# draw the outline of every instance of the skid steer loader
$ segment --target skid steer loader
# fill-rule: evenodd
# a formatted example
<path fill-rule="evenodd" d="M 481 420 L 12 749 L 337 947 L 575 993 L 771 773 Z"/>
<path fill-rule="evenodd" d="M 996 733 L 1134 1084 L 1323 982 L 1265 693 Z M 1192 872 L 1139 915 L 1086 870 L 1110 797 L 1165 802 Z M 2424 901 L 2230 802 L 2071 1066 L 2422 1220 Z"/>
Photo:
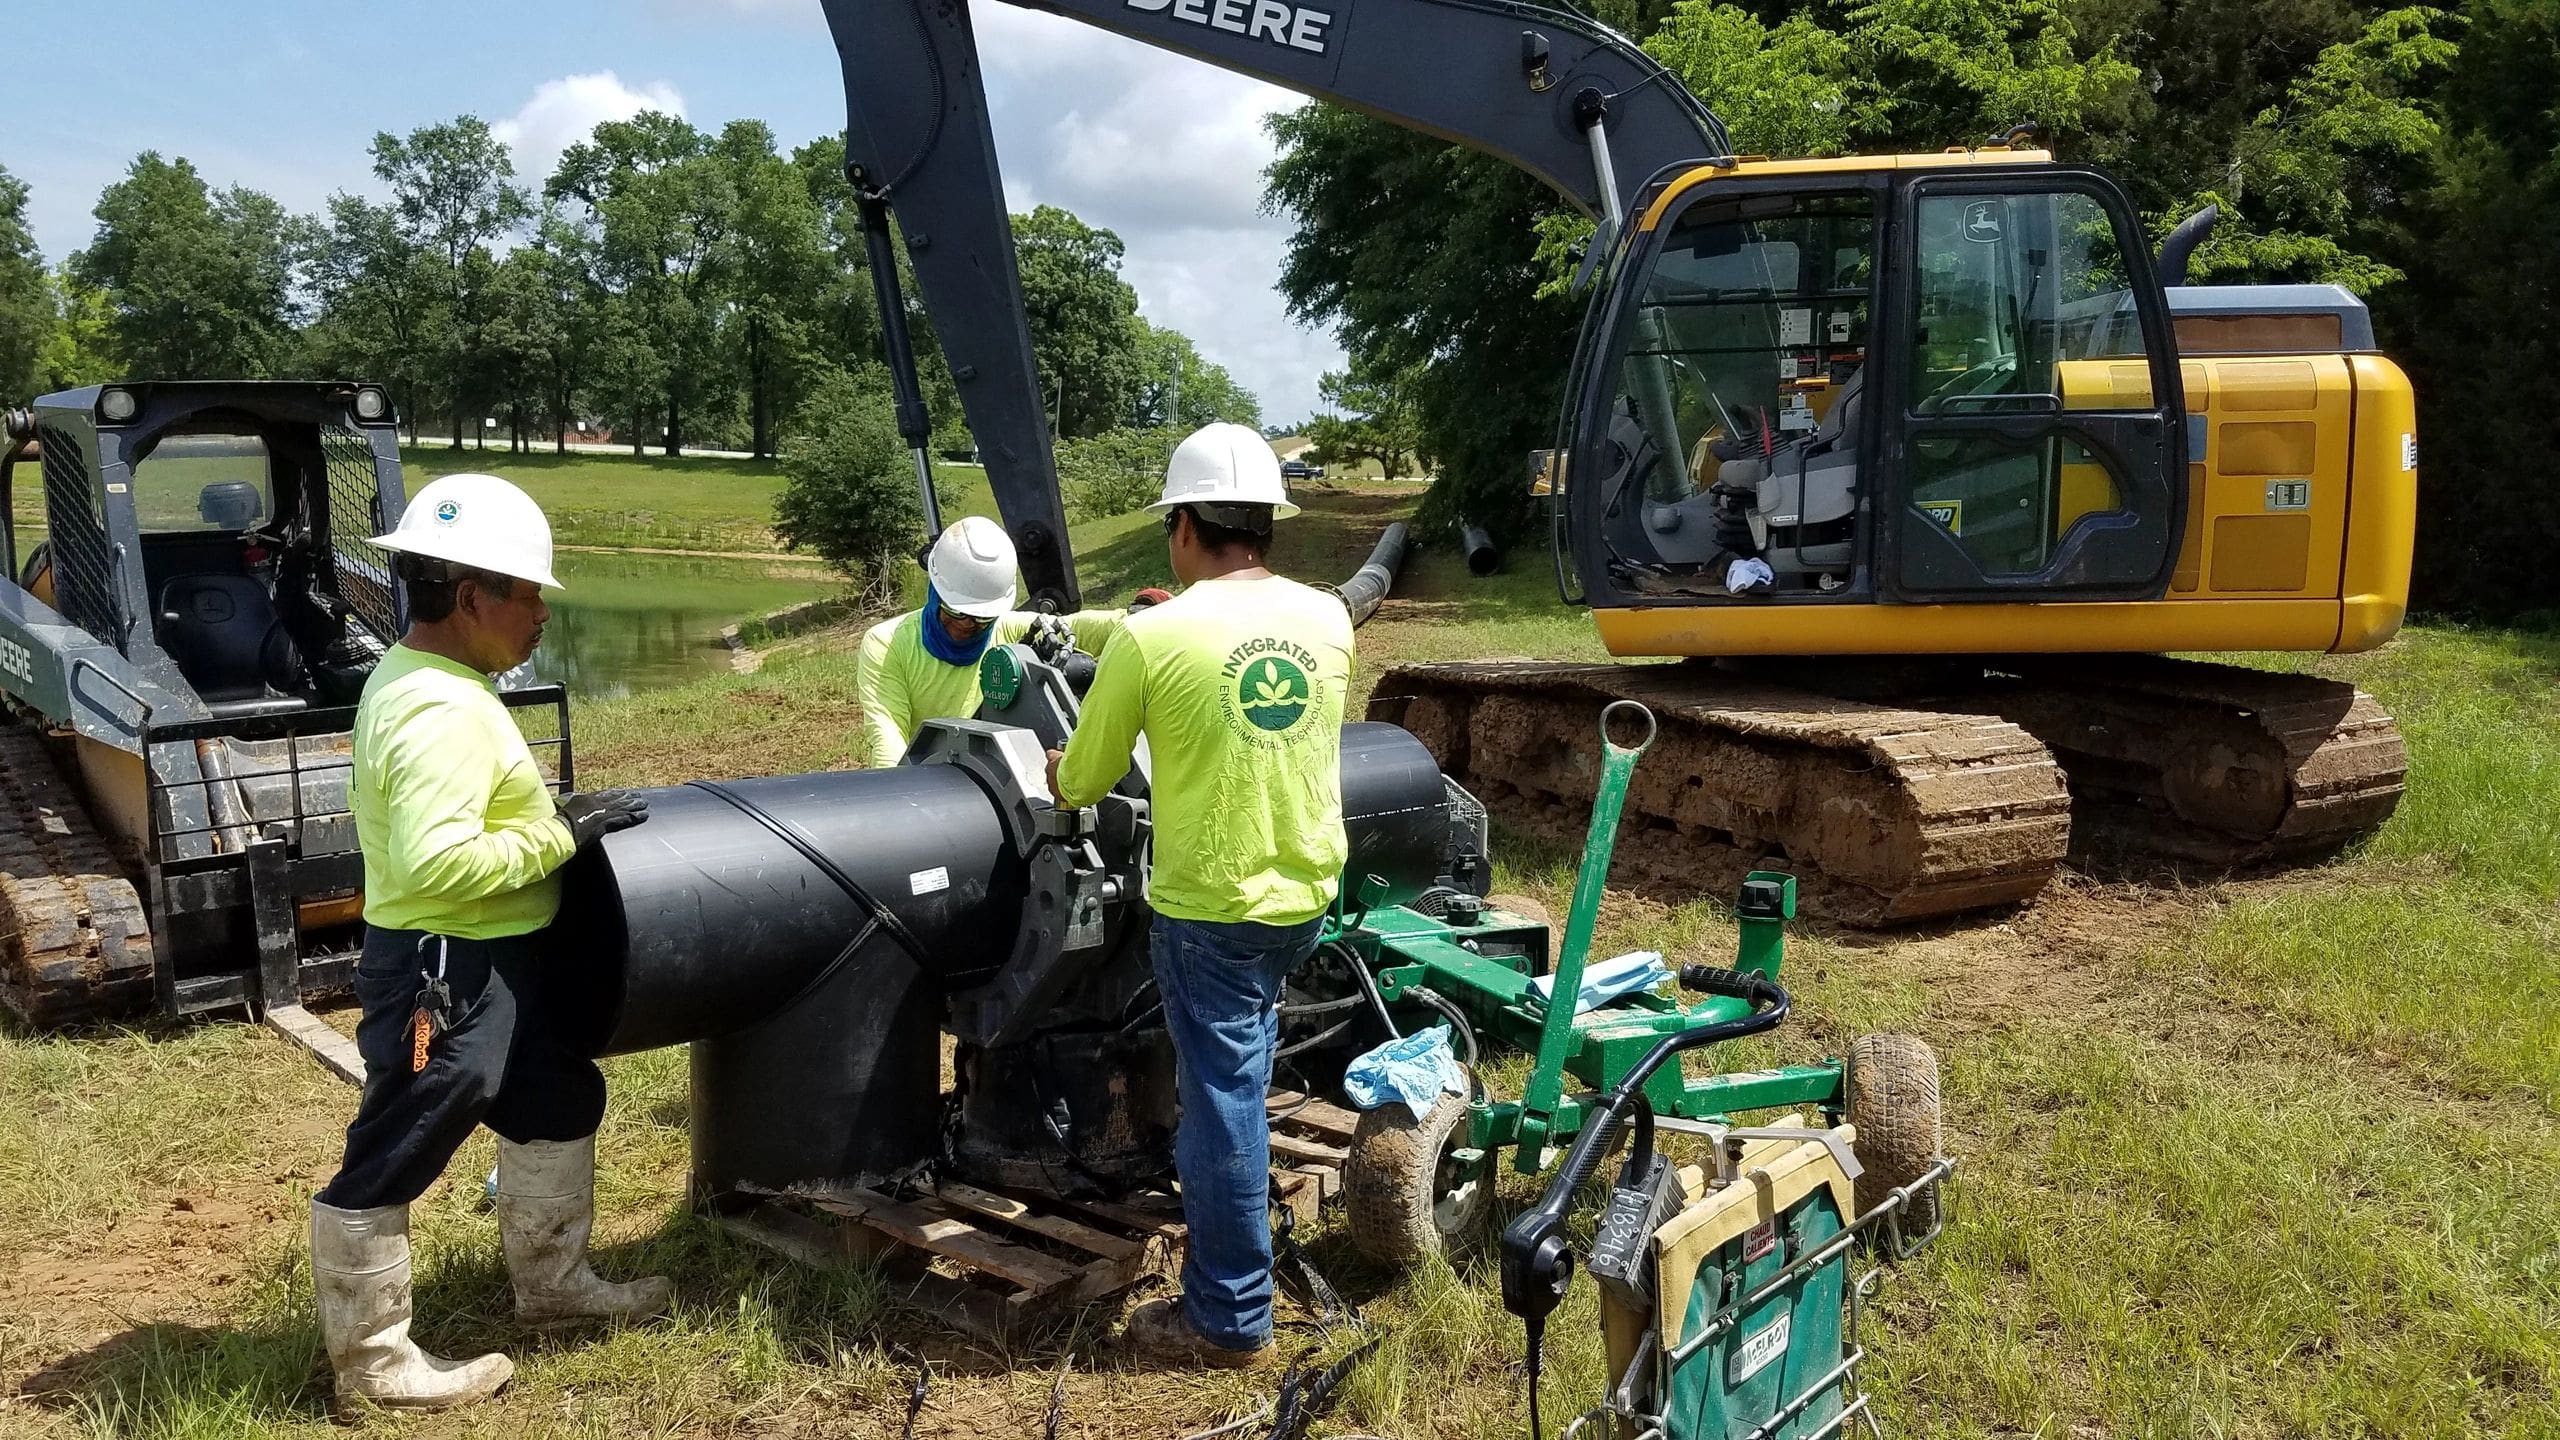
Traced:
<path fill-rule="evenodd" d="M 160 381 L 87 387 L 48 395 L 9 415 L 0 464 L 0 709 L 0 1011 L 34 1028 L 156 1011 L 171 1016 L 245 1008 L 346 1072 L 353 1050 L 300 1007 L 304 994 L 346 987 L 361 940 L 362 864 L 348 807 L 353 707 L 374 664 L 405 626 L 404 605 L 385 552 L 369 542 L 397 522 L 404 500 L 393 408 L 382 388 L 347 382 Z M 565 692 L 547 685 L 505 695 L 557 781 L 569 780 L 571 759 Z M 41 485 L 22 497 L 13 484 L 17 461 L 40 461 Z"/>

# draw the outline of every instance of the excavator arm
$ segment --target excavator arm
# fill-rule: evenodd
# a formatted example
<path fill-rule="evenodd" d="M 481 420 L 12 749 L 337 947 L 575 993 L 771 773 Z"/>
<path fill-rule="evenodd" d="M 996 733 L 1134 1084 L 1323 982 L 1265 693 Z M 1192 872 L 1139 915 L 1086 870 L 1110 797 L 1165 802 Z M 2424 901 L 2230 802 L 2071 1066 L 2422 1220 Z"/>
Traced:
<path fill-rule="evenodd" d="M 1657 172 L 1730 152 L 1723 125 L 1680 82 L 1625 38 L 1581 14 L 1497 0 L 1047 0 L 1036 7 L 1494 155 L 1538 177 L 1613 232 Z M 843 68 L 848 107 L 846 169 L 862 205 L 905 439 L 915 451 L 929 529 L 937 527 L 923 405 L 916 391 L 887 223 L 893 213 L 1035 603 L 1071 610 L 1080 601 L 969 8 L 965 0 L 822 0 Z"/>

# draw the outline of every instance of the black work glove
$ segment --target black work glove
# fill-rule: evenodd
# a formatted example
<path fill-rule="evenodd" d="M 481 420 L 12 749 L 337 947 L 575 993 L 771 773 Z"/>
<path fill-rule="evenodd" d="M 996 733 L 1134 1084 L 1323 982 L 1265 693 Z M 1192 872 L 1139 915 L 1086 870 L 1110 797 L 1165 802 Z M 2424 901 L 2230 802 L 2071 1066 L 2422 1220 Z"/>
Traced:
<path fill-rule="evenodd" d="M 629 789 L 563 794 L 556 803 L 557 812 L 568 826 L 578 847 L 583 848 L 602 836 L 636 826 L 648 819 L 647 801 Z"/>

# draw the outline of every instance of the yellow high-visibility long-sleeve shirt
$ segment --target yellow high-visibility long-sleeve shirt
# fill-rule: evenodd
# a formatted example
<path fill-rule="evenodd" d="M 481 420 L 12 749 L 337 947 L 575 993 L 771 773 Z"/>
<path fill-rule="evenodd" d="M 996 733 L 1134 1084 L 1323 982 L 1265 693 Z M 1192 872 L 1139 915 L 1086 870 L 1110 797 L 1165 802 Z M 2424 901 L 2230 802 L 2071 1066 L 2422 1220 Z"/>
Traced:
<path fill-rule="evenodd" d="M 863 717 L 858 759 L 871 768 L 899 763 L 922 723 L 932 719 L 973 717 L 982 700 L 976 664 L 954 665 L 936 658 L 925 648 L 921 633 L 922 609 L 881 621 L 866 632 L 857 654 L 856 686 Z M 1123 626 L 1126 611 L 1089 609 L 1066 616 L 1081 650 L 1098 656 Z M 989 645 L 1016 643 L 1029 633 L 1036 616 L 1029 612 L 1009 612 L 997 618 Z"/>
<path fill-rule="evenodd" d="M 1157 912 L 1178 919 L 1287 925 L 1319 915 L 1334 901 L 1348 853 L 1340 796 L 1340 735 L 1352 661 L 1352 627 L 1339 599 L 1283 577 L 1196 582 L 1175 599 L 1133 614 L 1101 660 L 1058 768 L 1058 805 L 1077 808 L 1094 804 L 1128 773 L 1138 736 L 1148 741 L 1153 835 L 1148 901 Z"/>
<path fill-rule="evenodd" d="M 364 919 L 373 926 L 480 940 L 528 933 L 550 923 L 560 903 L 557 871 L 575 851 L 575 839 L 556 808 L 525 740 L 487 677 L 449 659 L 395 644 L 368 678 L 354 728 L 351 802 L 365 873 Z"/>

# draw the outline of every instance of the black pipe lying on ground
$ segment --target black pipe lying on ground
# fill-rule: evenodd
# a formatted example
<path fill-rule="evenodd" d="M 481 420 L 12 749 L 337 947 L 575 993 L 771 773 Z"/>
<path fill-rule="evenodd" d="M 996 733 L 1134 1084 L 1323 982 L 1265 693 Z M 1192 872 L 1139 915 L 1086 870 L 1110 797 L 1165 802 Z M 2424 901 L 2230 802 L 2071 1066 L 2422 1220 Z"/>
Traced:
<path fill-rule="evenodd" d="M 1482 527 L 1465 521 L 1460 521 L 1460 535 L 1462 548 L 1470 574 L 1478 576 L 1491 575 L 1500 565 L 1500 555 L 1488 531 Z"/>
<path fill-rule="evenodd" d="M 934 762 L 645 790 L 651 820 L 583 850 L 566 873 L 559 933 L 577 938 L 546 976 L 562 1013 L 583 1017 L 587 1053 L 616 1054 L 690 1042 L 693 1193 L 699 1202 L 814 1183 L 872 1184 L 910 1173 L 943 1152 L 940 1045 L 950 1006 L 996 983 L 1040 905 L 1034 839 L 1014 824 L 1014 803 L 985 770 Z M 1364 722 L 1344 726 L 1340 775 L 1352 874 L 1385 882 L 1372 901 L 1398 904 L 1435 882 L 1450 846 L 1445 784 L 1428 750 L 1398 727 Z M 1030 1072 L 990 1061 L 988 1074 L 1027 1074 L 1054 1094 L 1014 1097 L 1037 1123 L 1062 1106 L 1097 1125 L 1106 1099 L 1086 1097 L 1080 1077 L 1095 1080 L 1118 1111 L 1170 1111 L 1170 1095 L 1136 1083 L 1129 1025 L 1079 1022 L 1035 1039 Z M 1111 859 L 1119 890 L 1092 921 L 1108 938 L 1093 965 L 1145 964 L 1134 863 Z M 983 1137 L 1070 1170 L 1034 1125 L 1031 1139 Z"/>
<path fill-rule="evenodd" d="M 1352 577 L 1338 586 L 1328 587 L 1343 601 L 1355 627 L 1365 622 L 1376 610 L 1391 589 L 1407 548 L 1408 526 L 1399 520 L 1387 527 L 1365 562 Z"/>

